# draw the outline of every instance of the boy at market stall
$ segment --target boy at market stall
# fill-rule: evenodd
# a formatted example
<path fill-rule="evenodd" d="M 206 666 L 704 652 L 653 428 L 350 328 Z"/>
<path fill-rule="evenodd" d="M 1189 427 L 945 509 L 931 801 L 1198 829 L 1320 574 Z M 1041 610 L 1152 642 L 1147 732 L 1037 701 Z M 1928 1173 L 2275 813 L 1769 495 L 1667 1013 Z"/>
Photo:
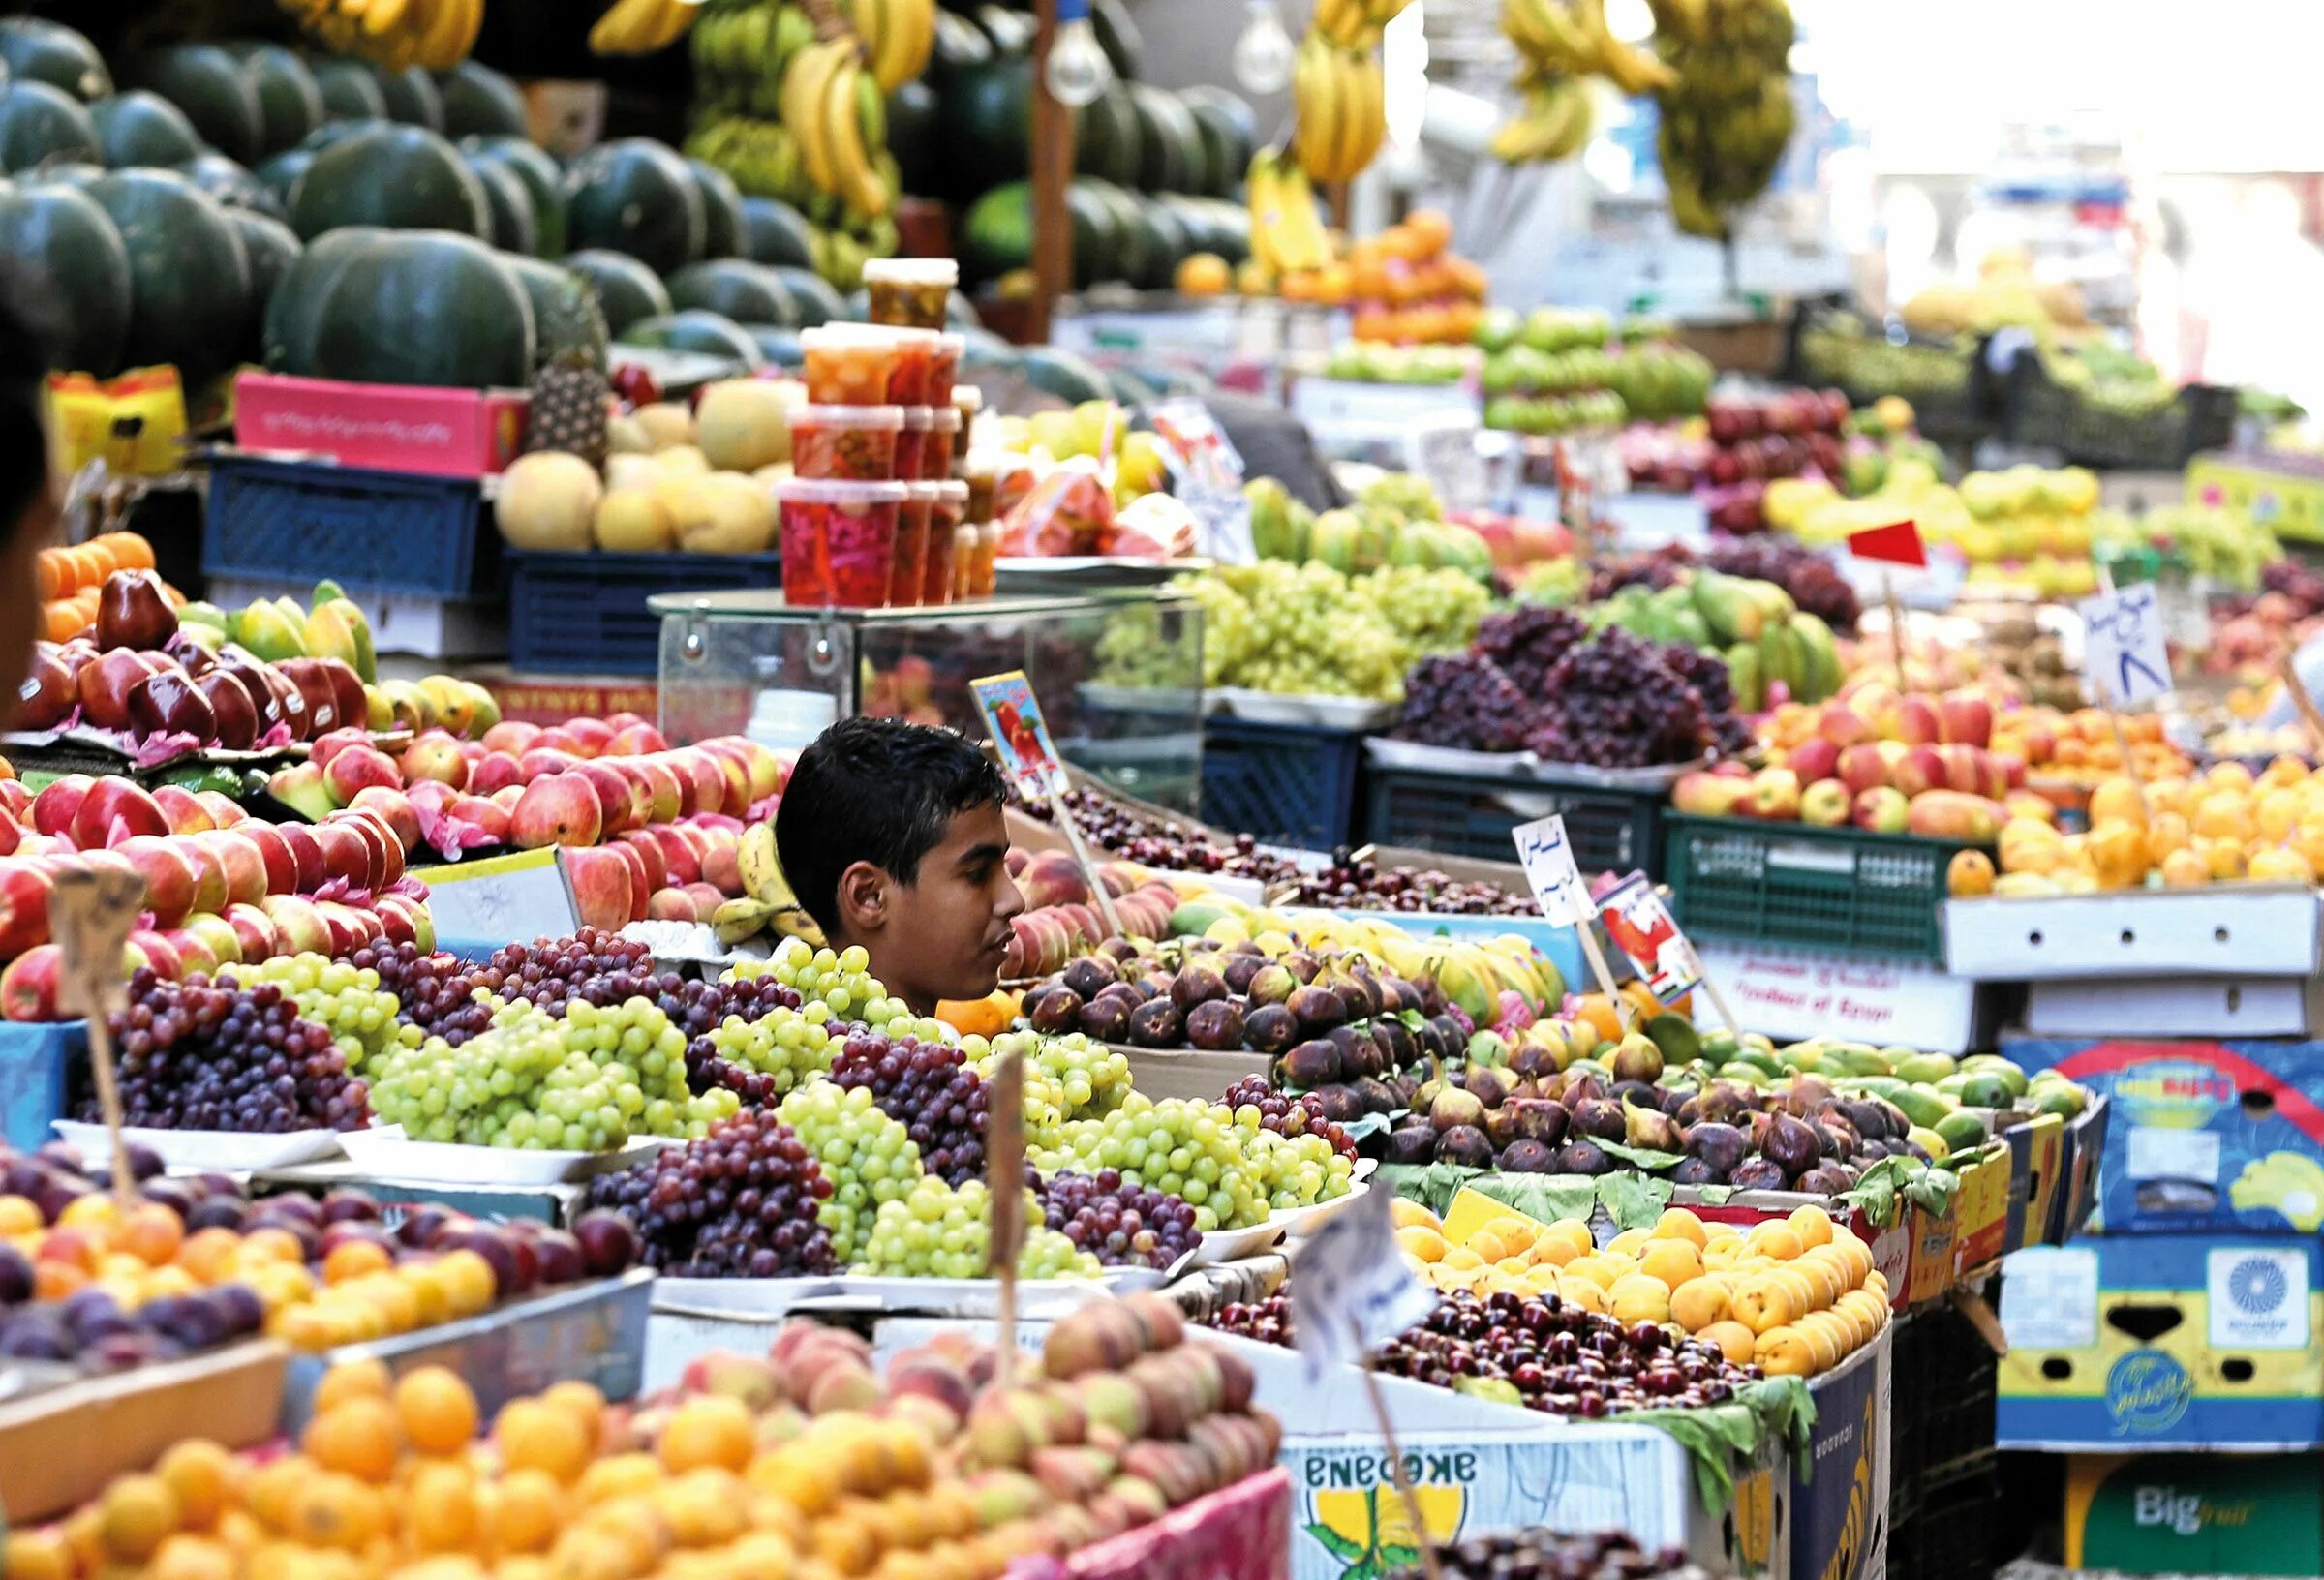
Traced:
<path fill-rule="evenodd" d="M 28 672 L 39 614 L 34 562 L 38 551 L 55 540 L 60 506 L 50 477 L 42 406 L 49 325 L 32 304 L 20 274 L 0 262 L 0 724 L 17 704 L 20 685 Z"/>
<path fill-rule="evenodd" d="M 978 746 L 954 731 L 889 719 L 856 717 L 834 724 L 801 754 L 782 792 L 775 821 L 778 853 L 792 889 L 835 950 L 860 945 L 870 957 L 869 973 L 920 1016 L 933 1015 L 938 1000 L 974 1000 L 994 990 L 1024 898 L 1006 867 L 1010 840 L 1002 814 L 1005 787 L 1000 773 Z"/>

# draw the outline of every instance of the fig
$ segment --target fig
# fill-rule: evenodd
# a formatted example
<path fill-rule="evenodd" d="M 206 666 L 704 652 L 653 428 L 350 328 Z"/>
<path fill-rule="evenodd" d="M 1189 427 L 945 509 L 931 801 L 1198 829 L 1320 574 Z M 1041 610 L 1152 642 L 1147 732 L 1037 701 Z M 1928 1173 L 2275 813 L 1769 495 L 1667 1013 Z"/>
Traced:
<path fill-rule="evenodd" d="M 1698 1093 L 1696 1102 L 1700 1119 L 1732 1126 L 1740 1123 L 1755 1108 L 1748 1091 L 1732 1081 L 1721 1079 L 1713 1081 Z"/>
<path fill-rule="evenodd" d="M 1856 1161 L 1863 1164 L 1870 1164 L 1891 1155 L 1890 1143 L 1881 1140 L 1864 1141 L 1858 1151 Z"/>
<path fill-rule="evenodd" d="M 1385 994 L 1382 984 L 1362 959 L 1359 957 L 1350 968 L 1349 977 L 1362 996 L 1363 1009 L 1361 1018 L 1386 1013 Z"/>
<path fill-rule="evenodd" d="M 1512 1073 L 1523 1078 L 1536 1079 L 1555 1074 L 1557 1067 L 1554 1057 L 1547 1048 L 1537 1043 L 1519 1040 L 1511 1049 L 1507 1066 Z"/>
<path fill-rule="evenodd" d="M 1859 1100 L 1843 1100 L 1839 1106 L 1841 1112 L 1845 1114 L 1862 1140 L 1869 1143 L 1886 1140 L 1891 1136 L 1886 1117 L 1877 1103 Z"/>
<path fill-rule="evenodd" d="M 1200 1049 L 1214 1051 L 1232 1050 L 1241 1048 L 1244 1028 L 1242 1011 L 1232 1000 L 1220 999 L 1201 1003 L 1186 1014 L 1184 1027 L 1188 1045 Z"/>
<path fill-rule="evenodd" d="M 1380 1079 L 1363 1079 L 1353 1083 L 1361 1100 L 1366 1112 L 1387 1113 L 1404 1105 L 1395 1089 Z"/>
<path fill-rule="evenodd" d="M 1116 961 L 1106 955 L 1092 955 L 1076 959 L 1067 966 L 1061 976 L 1062 985 L 1070 988 L 1085 999 L 1093 999 L 1104 988 L 1119 981 L 1120 972 Z"/>
<path fill-rule="evenodd" d="M 1278 963 L 1265 964 L 1253 975 L 1243 990 L 1252 1006 L 1285 1003 L 1299 985 L 1288 970 Z"/>
<path fill-rule="evenodd" d="M 1673 1087 L 1657 1087 L 1655 1105 L 1664 1114 L 1674 1117 L 1685 1105 L 1692 1094 L 1687 1088 Z"/>
<path fill-rule="evenodd" d="M 1626 1138 L 1628 1128 L 1622 1108 L 1605 1098 L 1590 1098 L 1570 1107 L 1570 1131 L 1581 1137 L 1603 1139 L 1621 1140 Z"/>
<path fill-rule="evenodd" d="M 1565 1138 L 1570 1116 L 1562 1105 L 1544 1099 L 1513 1097 L 1505 1106 L 1503 1110 L 1515 1115 L 1516 1135 L 1521 1139 L 1555 1146 Z"/>
<path fill-rule="evenodd" d="M 1129 1016 L 1127 1033 L 1129 1041 L 1140 1048 L 1162 1048 L 1177 1046 L 1182 1037 L 1180 1018 L 1176 1008 L 1165 999 L 1157 998 L 1142 1004 Z"/>
<path fill-rule="evenodd" d="M 1786 1190 L 1789 1186 L 1789 1179 L 1782 1168 L 1767 1157 L 1752 1157 L 1735 1167 L 1728 1174 L 1728 1184 L 1739 1190 Z"/>
<path fill-rule="evenodd" d="M 1558 1156 L 1551 1147 L 1539 1140 L 1521 1138 L 1505 1147 L 1499 1155 L 1498 1167 L 1505 1171 L 1541 1173 L 1552 1172 Z"/>
<path fill-rule="evenodd" d="M 1686 1149 L 1690 1157 L 1698 1159 L 1723 1175 L 1732 1170 L 1746 1157 L 1747 1145 L 1743 1132 L 1730 1125 L 1705 1121 L 1693 1127 L 1686 1134 Z"/>
<path fill-rule="evenodd" d="M 1835 1113 L 1812 1122 L 1811 1127 L 1817 1134 L 1821 1151 L 1828 1158 L 1845 1162 L 1854 1155 L 1860 1143 L 1853 1127 Z"/>
<path fill-rule="evenodd" d="M 1170 988 L 1172 1002 L 1182 1017 L 1198 1005 L 1224 999 L 1228 993 L 1227 986 L 1219 972 L 1208 965 L 1190 963 L 1178 972 Z"/>
<path fill-rule="evenodd" d="M 1793 1116 L 1804 1117 L 1820 1109 L 1823 1104 L 1834 1097 L 1834 1090 L 1826 1080 L 1812 1074 L 1803 1073 L 1793 1077 L 1781 1101 L 1782 1108 Z"/>
<path fill-rule="evenodd" d="M 1721 1183 L 1725 1177 L 1705 1157 L 1690 1156 L 1681 1160 L 1669 1176 L 1675 1185 L 1707 1185 Z"/>
<path fill-rule="evenodd" d="M 1419 1045 L 1410 1028 L 1391 1017 L 1374 1019 L 1368 1027 L 1372 1039 L 1379 1048 L 1386 1068 L 1399 1068 L 1416 1060 L 1420 1053 Z"/>
<path fill-rule="evenodd" d="M 1303 1101 L 1310 1109 L 1334 1124 L 1349 1124 L 1361 1118 L 1365 1110 L 1361 1097 L 1353 1086 L 1345 1084 L 1334 1084 L 1321 1087 L 1307 1094 Z"/>
<path fill-rule="evenodd" d="M 1659 1090 L 1647 1081 L 1615 1081 L 1607 1094 L 1611 1100 L 1624 1105 L 1634 1104 L 1649 1108 L 1659 1109 Z"/>
<path fill-rule="evenodd" d="M 1086 1004 L 1081 1009 L 1078 1024 L 1081 1031 L 1093 1040 L 1108 1043 L 1119 1043 L 1127 1037 L 1132 1015 L 1116 998 L 1103 998 Z"/>
<path fill-rule="evenodd" d="M 1117 963 L 1126 963 L 1136 958 L 1141 952 L 1139 942 L 1119 937 L 1106 939 L 1099 947 L 1100 952 Z"/>
<path fill-rule="evenodd" d="M 1821 1150 L 1816 1133 L 1807 1123 L 1788 1113 L 1771 1115 L 1766 1136 L 1758 1150 L 1789 1176 L 1794 1176 L 1815 1166 L 1821 1156 Z"/>
<path fill-rule="evenodd" d="M 1625 1141 L 1630 1146 L 1674 1153 L 1683 1152 L 1684 1141 L 1674 1122 L 1660 1110 L 1626 1102 L 1623 1109 L 1626 1124 Z"/>
<path fill-rule="evenodd" d="M 1593 1140 L 1586 1138 L 1576 1138 L 1568 1140 L 1558 1151 L 1556 1172 L 1587 1175 L 1602 1175 L 1612 1170 L 1612 1159 Z"/>
<path fill-rule="evenodd" d="M 1429 1017 L 1429 1022 L 1437 1028 L 1447 1058 L 1458 1057 L 1464 1052 L 1471 1029 L 1449 1015 L 1440 1014 Z"/>
<path fill-rule="evenodd" d="M 1426 1164 L 1436 1156 L 1437 1135 L 1433 1127 L 1424 1120 L 1408 1121 L 1391 1130 L 1388 1138 L 1386 1162 L 1399 1164 Z"/>
<path fill-rule="evenodd" d="M 1466 1072 L 1465 1088 L 1488 1109 L 1498 1107 L 1507 1097 L 1510 1083 L 1500 1070 L 1485 1066 L 1470 1066 Z"/>
<path fill-rule="evenodd" d="M 1054 985 L 1037 991 L 1026 1006 L 1027 1018 L 1036 1031 L 1055 1035 L 1067 1033 L 1078 1028 L 1084 1005 L 1080 995 L 1062 985 Z"/>
<path fill-rule="evenodd" d="M 1143 988 L 1143 984 L 1135 982 L 1116 982 L 1103 988 L 1094 995 L 1094 999 L 1117 1002 L 1125 1015 L 1134 1010 L 1149 996 Z"/>
<path fill-rule="evenodd" d="M 1635 1080 L 1652 1083 L 1659 1079 L 1664 1068 L 1664 1059 L 1660 1048 L 1644 1035 L 1634 1031 L 1623 1038 L 1615 1048 L 1611 1061 L 1612 1072 L 1617 1081 Z"/>
<path fill-rule="evenodd" d="M 1449 1083 L 1438 1079 L 1431 1079 L 1419 1082 L 1407 1091 L 1408 1106 L 1416 1112 L 1425 1112 L 1431 1106 L 1437 1093 Z"/>
<path fill-rule="evenodd" d="M 1301 985 L 1312 983 L 1320 967 L 1315 957 L 1307 951 L 1295 949 L 1287 952 L 1277 961 Z"/>
<path fill-rule="evenodd" d="M 1331 1029 L 1328 1038 L 1338 1050 L 1348 1079 L 1378 1075 L 1384 1067 L 1380 1061 L 1377 1048 L 1366 1032 L 1347 1024 Z"/>
<path fill-rule="evenodd" d="M 1296 1018 L 1280 1003 L 1256 1004 L 1244 1018 L 1243 1028 L 1245 1040 L 1252 1048 L 1263 1053 L 1279 1054 L 1299 1040 L 1299 1027 Z"/>
<path fill-rule="evenodd" d="M 1704 1121 L 1698 1093 L 1690 1097 L 1673 1111 L 1672 1116 L 1683 1130 L 1691 1129 L 1694 1125 Z"/>
<path fill-rule="evenodd" d="M 1302 1032 L 1309 1037 L 1323 1036 L 1346 1018 L 1341 1000 L 1330 988 L 1308 986 L 1295 989 L 1285 1003 L 1299 1020 Z"/>
<path fill-rule="evenodd" d="M 1837 1163 L 1824 1162 L 1803 1172 L 1792 1184 L 1792 1189 L 1805 1193 L 1822 1196 L 1834 1196 L 1849 1190 L 1854 1182 L 1846 1169 Z"/>
<path fill-rule="evenodd" d="M 1247 994 L 1254 978 L 1270 964 L 1264 956 L 1255 953 L 1245 954 L 1238 953 L 1229 958 L 1220 973 L 1229 992 L 1235 994 Z"/>
<path fill-rule="evenodd" d="M 1281 1084 L 1303 1089 L 1312 1089 L 1341 1080 L 1343 1072 L 1337 1048 L 1327 1040 L 1312 1039 L 1295 1046 L 1283 1054 L 1278 1064 Z"/>
<path fill-rule="evenodd" d="M 1494 1151 L 1483 1132 L 1472 1125 L 1458 1125 L 1438 1134 L 1437 1155 L 1440 1160 L 1463 1166 L 1482 1169 L 1490 1167 L 1494 1161 Z"/>
<path fill-rule="evenodd" d="M 1133 987 L 1142 1002 L 1168 998 L 1175 981 L 1173 975 L 1157 972 L 1150 972 L 1137 980 Z"/>
<path fill-rule="evenodd" d="M 1485 1118 L 1485 1106 L 1472 1093 L 1449 1086 L 1437 1093 L 1428 1110 L 1430 1122 L 1442 1136 L 1454 1129 L 1478 1129 Z"/>
<path fill-rule="evenodd" d="M 1488 1139 L 1497 1150 L 1504 1150 L 1520 1138 L 1515 1110 L 1508 1106 L 1487 1109 L 1483 1126 Z"/>

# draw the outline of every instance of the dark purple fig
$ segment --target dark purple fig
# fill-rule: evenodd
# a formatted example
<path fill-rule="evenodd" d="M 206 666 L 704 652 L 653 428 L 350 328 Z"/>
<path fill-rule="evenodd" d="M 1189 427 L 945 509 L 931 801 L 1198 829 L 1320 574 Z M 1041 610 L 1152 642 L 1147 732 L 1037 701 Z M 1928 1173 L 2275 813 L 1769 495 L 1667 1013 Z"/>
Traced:
<path fill-rule="evenodd" d="M 1244 1018 L 1244 1038 L 1253 1049 L 1267 1054 L 1279 1054 L 1293 1046 L 1300 1037 L 1298 1020 L 1281 1003 L 1255 1004 Z"/>
<path fill-rule="evenodd" d="M 1245 954 L 1238 953 L 1228 958 L 1220 974 L 1230 993 L 1246 995 L 1254 978 L 1271 963 L 1263 956 L 1255 953 Z"/>
<path fill-rule="evenodd" d="M 1041 988 L 1034 993 L 1025 1007 L 1027 1018 L 1034 1030 L 1058 1036 L 1078 1029 L 1084 1005 L 1081 996 L 1061 984 Z"/>
<path fill-rule="evenodd" d="M 1607 1095 L 1604 1082 L 1592 1072 L 1570 1069 L 1564 1074 L 1562 1086 L 1556 1095 L 1571 1109 L 1590 1100 L 1604 1098 Z"/>
<path fill-rule="evenodd" d="M 1370 1113 L 1386 1113 L 1403 1106 L 1398 1093 L 1382 1079 L 1365 1079 L 1353 1083 L 1361 1100 L 1364 1110 Z"/>
<path fill-rule="evenodd" d="M 1499 1155 L 1498 1164 L 1502 1170 L 1514 1172 L 1545 1173 L 1553 1171 L 1557 1157 L 1552 1148 L 1539 1140 L 1520 1139 L 1506 1146 Z"/>
<path fill-rule="evenodd" d="M 1170 991 L 1173 1002 L 1182 1017 L 1197 1005 L 1223 999 L 1228 996 L 1228 987 L 1220 973 L 1209 965 L 1196 963 L 1184 966 L 1173 980 Z"/>
<path fill-rule="evenodd" d="M 1659 1109 L 1659 1090 L 1650 1083 L 1635 1080 L 1617 1080 L 1611 1087 L 1607 1095 L 1618 1104 L 1635 1104 Z"/>
<path fill-rule="evenodd" d="M 1782 1191 L 1789 1188 L 1789 1179 L 1782 1168 L 1767 1157 L 1751 1157 L 1729 1171 L 1728 1184 L 1739 1190 Z"/>
<path fill-rule="evenodd" d="M 1746 1139 L 1742 1131 L 1730 1125 L 1705 1121 L 1692 1127 L 1686 1134 L 1686 1148 L 1690 1156 L 1700 1160 L 1716 1172 L 1724 1175 L 1733 1170 L 1745 1157 L 1747 1150 Z"/>
<path fill-rule="evenodd" d="M 1494 1150 L 1482 1129 L 1469 1125 L 1459 1125 L 1439 1133 L 1437 1154 L 1440 1160 L 1466 1167 L 1490 1168 L 1494 1161 Z"/>
<path fill-rule="evenodd" d="M 1379 1074 L 1381 1069 L 1377 1047 L 1366 1032 L 1350 1025 L 1343 1025 L 1331 1029 L 1327 1038 L 1338 1050 L 1346 1079 Z"/>
<path fill-rule="evenodd" d="M 1483 1127 L 1497 1151 L 1505 1150 L 1520 1137 L 1517 1121 L 1518 1115 L 1513 1108 L 1504 1106 L 1488 1109 L 1485 1114 Z"/>
<path fill-rule="evenodd" d="M 1837 1163 L 1824 1162 L 1803 1172 L 1792 1184 L 1792 1189 L 1803 1193 L 1828 1197 L 1838 1195 L 1851 1188 L 1854 1182 L 1848 1170 Z"/>
<path fill-rule="evenodd" d="M 1816 1165 L 1822 1153 L 1816 1131 L 1805 1122 L 1788 1113 L 1772 1115 L 1760 1151 L 1789 1176 L 1795 1176 Z"/>
<path fill-rule="evenodd" d="M 1302 1033 L 1311 1037 L 1322 1037 L 1347 1018 L 1341 999 L 1329 988 L 1309 986 L 1295 989 L 1287 1001 L 1287 1006 L 1299 1020 Z"/>
<path fill-rule="evenodd" d="M 1214 1051 L 1234 1050 L 1241 1048 L 1244 1028 L 1242 1011 L 1233 1000 L 1221 999 L 1200 1004 L 1185 1017 L 1185 1031 L 1189 1045 L 1200 1049 Z"/>
<path fill-rule="evenodd" d="M 1513 1098 L 1505 1106 L 1505 1110 L 1515 1115 L 1516 1136 L 1553 1147 L 1564 1139 L 1568 1130 L 1569 1114 L 1562 1105 L 1545 1099 L 1530 1098 Z"/>
<path fill-rule="evenodd" d="M 1432 1126 L 1423 1120 L 1406 1122 L 1390 1131 L 1385 1161 L 1395 1164 L 1420 1165 L 1433 1161 L 1436 1155 L 1437 1134 Z"/>
<path fill-rule="evenodd" d="M 1612 1171 L 1614 1165 L 1609 1156 L 1593 1140 L 1584 1136 L 1568 1139 L 1558 1152 L 1556 1172 L 1595 1176 Z"/>
<path fill-rule="evenodd" d="M 1140 947 L 1137 941 L 1119 937 L 1106 939 L 1099 947 L 1099 951 L 1118 964 L 1124 964 L 1136 958 L 1140 953 Z"/>
<path fill-rule="evenodd" d="M 1365 1110 L 1361 1097 L 1352 1085 L 1334 1084 L 1322 1087 L 1307 1094 L 1304 1103 L 1312 1110 L 1332 1123 L 1344 1125 L 1360 1119 Z"/>
<path fill-rule="evenodd" d="M 1863 1141 L 1869 1142 L 1885 1140 L 1891 1136 L 1886 1117 L 1878 1104 L 1861 1100 L 1844 1100 L 1839 1106 Z"/>
<path fill-rule="evenodd" d="M 1281 1084 L 1301 1089 L 1313 1089 L 1341 1080 L 1344 1073 L 1338 1049 L 1327 1039 L 1311 1039 L 1292 1047 L 1280 1059 Z"/>
<path fill-rule="evenodd" d="M 1062 985 L 1086 1000 L 1095 998 L 1100 991 L 1119 981 L 1121 974 L 1117 963 L 1109 955 L 1097 954 L 1075 959 L 1065 969 L 1060 979 Z"/>
<path fill-rule="evenodd" d="M 1349 968 L 1349 978 L 1361 992 L 1363 1007 L 1361 1018 L 1386 1013 L 1386 1002 L 1383 985 L 1362 959 L 1359 958 Z"/>
<path fill-rule="evenodd" d="M 1420 988 L 1407 979 L 1391 976 L 1382 982 L 1382 1013 L 1387 1014 L 1400 1014 L 1406 1010 L 1421 1011 L 1423 996 Z"/>
<path fill-rule="evenodd" d="M 1078 1019 L 1078 1029 L 1096 1042 L 1118 1043 L 1127 1038 L 1131 1016 L 1117 998 L 1105 998 L 1086 1003 L 1082 1007 Z"/>
<path fill-rule="evenodd" d="M 1142 1004 L 1128 1017 L 1127 1039 L 1136 1046 L 1146 1048 L 1165 1048 L 1178 1046 L 1182 1036 L 1180 1017 L 1175 1006 L 1165 999 L 1157 998 Z"/>
<path fill-rule="evenodd" d="M 1472 1065 L 1467 1069 L 1465 1088 L 1488 1108 L 1498 1107 L 1507 1097 L 1511 1081 L 1503 1072 L 1492 1067 Z"/>
<path fill-rule="evenodd" d="M 1705 1159 L 1699 1156 L 1689 1156 L 1681 1160 L 1669 1176 L 1673 1183 L 1679 1185 L 1707 1185 L 1721 1183 L 1725 1176 Z"/>
<path fill-rule="evenodd" d="M 1827 1081 L 1812 1074 L 1802 1073 L 1791 1078 L 1790 1083 L 1779 1102 L 1784 1110 L 1794 1116 L 1802 1117 L 1819 1110 L 1822 1105 L 1836 1094 Z"/>
<path fill-rule="evenodd" d="M 1385 1069 L 1399 1068 L 1414 1061 L 1420 1054 L 1419 1045 L 1410 1028 L 1391 1017 L 1372 1020 L 1368 1029 L 1381 1053 Z"/>
<path fill-rule="evenodd" d="M 1570 1131 L 1577 1136 L 1605 1140 L 1624 1140 L 1628 1129 L 1623 1110 L 1616 1103 L 1601 1098 L 1590 1098 L 1571 1107 Z"/>

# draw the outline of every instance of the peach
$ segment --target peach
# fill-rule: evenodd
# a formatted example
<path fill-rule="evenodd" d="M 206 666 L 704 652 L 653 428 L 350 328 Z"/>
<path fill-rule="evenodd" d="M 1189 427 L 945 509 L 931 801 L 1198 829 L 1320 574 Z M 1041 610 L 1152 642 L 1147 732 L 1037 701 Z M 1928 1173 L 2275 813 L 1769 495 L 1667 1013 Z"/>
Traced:
<path fill-rule="evenodd" d="M 532 849 L 557 844 L 577 847 L 596 846 L 604 829 L 604 811 L 594 784 L 579 773 L 549 773 L 526 785 L 510 813 L 510 839 L 521 848 Z"/>

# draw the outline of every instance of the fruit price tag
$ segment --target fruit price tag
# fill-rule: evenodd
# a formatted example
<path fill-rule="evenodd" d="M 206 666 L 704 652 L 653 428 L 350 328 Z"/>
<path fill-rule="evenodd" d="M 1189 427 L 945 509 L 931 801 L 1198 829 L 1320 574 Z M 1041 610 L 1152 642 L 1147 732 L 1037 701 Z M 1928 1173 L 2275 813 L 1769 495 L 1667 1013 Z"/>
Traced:
<path fill-rule="evenodd" d="M 2119 588 L 2082 600 L 2079 606 L 2086 631 L 2084 673 L 2095 702 L 2105 708 L 2129 708 L 2167 694 L 2173 687 L 2163 623 L 2153 584 L 2140 584 Z"/>
<path fill-rule="evenodd" d="M 1595 912 L 1588 891 L 1582 879 L 1561 815 L 1552 815 L 1515 826 L 1513 833 L 1519 858 L 1542 913 L 1555 926 L 1577 927 Z"/>
<path fill-rule="evenodd" d="M 1631 960 L 1660 1003 L 1670 1004 L 1702 983 L 1705 972 L 1695 949 L 1676 925 L 1653 884 L 1641 873 L 1634 873 L 1608 892 L 1599 901 L 1599 918 L 1607 935 Z"/>
<path fill-rule="evenodd" d="M 1925 568 L 1928 562 L 1915 521 L 1907 520 L 1855 532 L 1847 539 L 1850 552 L 1854 558 L 1915 568 Z"/>
<path fill-rule="evenodd" d="M 1306 1358 L 1311 1380 L 1319 1380 L 1330 1365 L 1361 1361 L 1370 1350 L 1425 1320 L 1436 1304 L 1432 1291 L 1410 1269 L 1394 1238 L 1387 1189 L 1372 1189 L 1333 1216 L 1306 1239 L 1294 1258 L 1292 1283 L 1296 1346 Z"/>
<path fill-rule="evenodd" d="M 488 943 L 496 947 L 512 939 L 566 936 L 575 930 L 580 920 L 562 848 L 555 846 L 414 870 L 413 875 L 428 887 L 430 913 L 440 939 L 464 943 Z"/>

